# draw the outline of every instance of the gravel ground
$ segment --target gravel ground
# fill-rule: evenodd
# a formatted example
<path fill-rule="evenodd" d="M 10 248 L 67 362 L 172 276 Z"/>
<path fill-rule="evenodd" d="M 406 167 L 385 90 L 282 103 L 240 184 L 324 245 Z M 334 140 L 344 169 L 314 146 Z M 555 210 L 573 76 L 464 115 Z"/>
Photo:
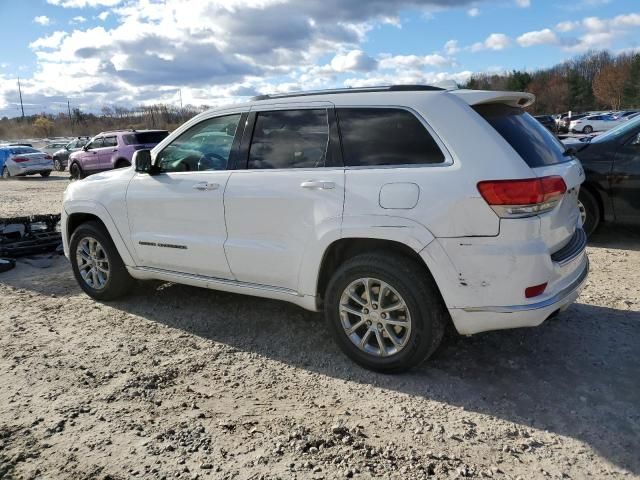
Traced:
<path fill-rule="evenodd" d="M 284 303 L 158 282 L 143 283 L 126 299 L 110 303 L 95 302 L 79 291 L 64 257 L 52 257 L 48 269 L 37 268 L 23 259 L 13 271 L 0 274 L 0 478 L 124 479 L 129 478 L 283 478 L 494 478 L 499 479 L 566 478 L 640 478 L 640 232 L 617 229 L 597 234 L 588 249 L 593 269 L 586 289 L 575 306 L 538 328 L 488 333 L 466 338 L 450 335 L 432 360 L 406 375 L 386 376 L 363 370 L 346 359 L 329 339 L 321 316 Z M 0 216 L 58 212 L 67 175 L 57 174 L 48 179 L 34 178 L 0 182 Z"/>

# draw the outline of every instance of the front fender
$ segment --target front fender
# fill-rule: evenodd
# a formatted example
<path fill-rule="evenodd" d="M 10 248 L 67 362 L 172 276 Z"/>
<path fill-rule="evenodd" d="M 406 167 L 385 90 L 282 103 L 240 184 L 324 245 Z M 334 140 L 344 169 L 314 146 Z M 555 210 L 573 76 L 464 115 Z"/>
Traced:
<path fill-rule="evenodd" d="M 65 256 L 69 257 L 69 242 L 71 234 L 68 228 L 69 218 L 75 214 L 86 214 L 95 216 L 104 224 L 120 255 L 126 266 L 136 266 L 134 258 L 123 239 L 122 235 L 113 219 L 104 206 L 97 202 L 86 200 L 77 200 L 65 202 L 61 225 L 62 229 L 63 244 Z"/>

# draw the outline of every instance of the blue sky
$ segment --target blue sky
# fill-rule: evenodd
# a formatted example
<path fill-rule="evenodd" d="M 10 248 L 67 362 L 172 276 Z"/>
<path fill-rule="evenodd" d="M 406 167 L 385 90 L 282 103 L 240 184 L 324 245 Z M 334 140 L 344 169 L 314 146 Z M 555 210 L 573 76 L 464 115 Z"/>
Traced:
<path fill-rule="evenodd" d="M 472 73 L 546 67 L 592 49 L 607 48 L 614 52 L 640 49 L 640 2 L 636 0 L 585 0 L 560 2 L 548 0 L 369 0 L 204 0 L 196 2 L 184 0 L 0 0 L 0 17 L 5 20 L 0 31 L 0 115 L 17 115 L 16 77 L 20 76 L 27 113 L 65 111 L 67 99 L 86 110 L 98 111 L 104 106 L 161 102 L 177 103 L 180 89 L 185 103 L 216 105 L 240 100 L 259 92 L 390 83 L 425 83 L 448 79 L 463 81 Z"/>

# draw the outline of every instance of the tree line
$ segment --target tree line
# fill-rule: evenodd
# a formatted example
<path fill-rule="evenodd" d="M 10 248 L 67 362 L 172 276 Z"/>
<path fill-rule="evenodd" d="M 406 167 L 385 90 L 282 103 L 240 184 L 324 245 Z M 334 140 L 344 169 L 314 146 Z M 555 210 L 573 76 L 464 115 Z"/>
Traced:
<path fill-rule="evenodd" d="M 4 117 L 0 119 L 0 139 L 4 140 L 23 139 L 37 137 L 77 136 L 81 135 L 92 136 L 102 131 L 131 128 L 137 130 L 151 128 L 173 130 L 192 117 L 210 108 L 208 105 L 179 107 L 163 104 L 157 104 L 130 108 L 122 106 L 103 106 L 100 113 L 83 112 L 80 108 L 73 108 L 70 115 L 66 113 L 50 114 L 44 112 L 36 115 L 12 118 Z"/>
<path fill-rule="evenodd" d="M 550 114 L 568 111 L 579 112 L 602 110 L 640 109 L 640 53 L 622 53 L 615 55 L 607 51 L 592 51 L 579 56 L 547 69 L 543 69 L 532 72 L 514 70 L 510 72 L 498 74 L 474 74 L 463 87 L 475 89 L 526 91 L 536 95 L 536 102 L 529 108 L 533 114 Z"/>

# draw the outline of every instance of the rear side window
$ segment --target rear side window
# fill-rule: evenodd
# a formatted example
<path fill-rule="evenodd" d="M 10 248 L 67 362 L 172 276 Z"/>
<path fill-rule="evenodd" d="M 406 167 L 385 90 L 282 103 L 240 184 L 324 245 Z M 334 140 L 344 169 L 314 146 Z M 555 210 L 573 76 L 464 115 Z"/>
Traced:
<path fill-rule="evenodd" d="M 486 104 L 473 107 L 511 146 L 531 168 L 553 165 L 571 160 L 571 158 L 563 155 L 565 149 L 553 134 L 531 116 L 520 108 L 512 107 L 502 104 Z"/>
<path fill-rule="evenodd" d="M 124 135 L 123 138 L 126 145 L 153 144 L 158 144 L 168 136 L 168 131 L 155 131 L 153 132 L 141 132 L 129 134 Z"/>
<path fill-rule="evenodd" d="M 114 136 L 110 136 L 112 137 L 105 137 L 104 140 L 103 147 L 112 147 L 117 146 L 117 138 Z"/>
<path fill-rule="evenodd" d="M 259 112 L 257 116 L 249 156 L 248 169 L 312 168 L 325 167 L 329 148 L 329 125 L 327 109 L 310 109 L 308 110 L 290 110 L 263 112 Z"/>
<path fill-rule="evenodd" d="M 400 109 L 378 108 L 344 108 L 337 110 L 342 141 L 344 161 L 346 166 L 367 166 L 433 164 L 442 163 L 445 159 L 443 152 L 421 122 L 410 112 Z"/>

